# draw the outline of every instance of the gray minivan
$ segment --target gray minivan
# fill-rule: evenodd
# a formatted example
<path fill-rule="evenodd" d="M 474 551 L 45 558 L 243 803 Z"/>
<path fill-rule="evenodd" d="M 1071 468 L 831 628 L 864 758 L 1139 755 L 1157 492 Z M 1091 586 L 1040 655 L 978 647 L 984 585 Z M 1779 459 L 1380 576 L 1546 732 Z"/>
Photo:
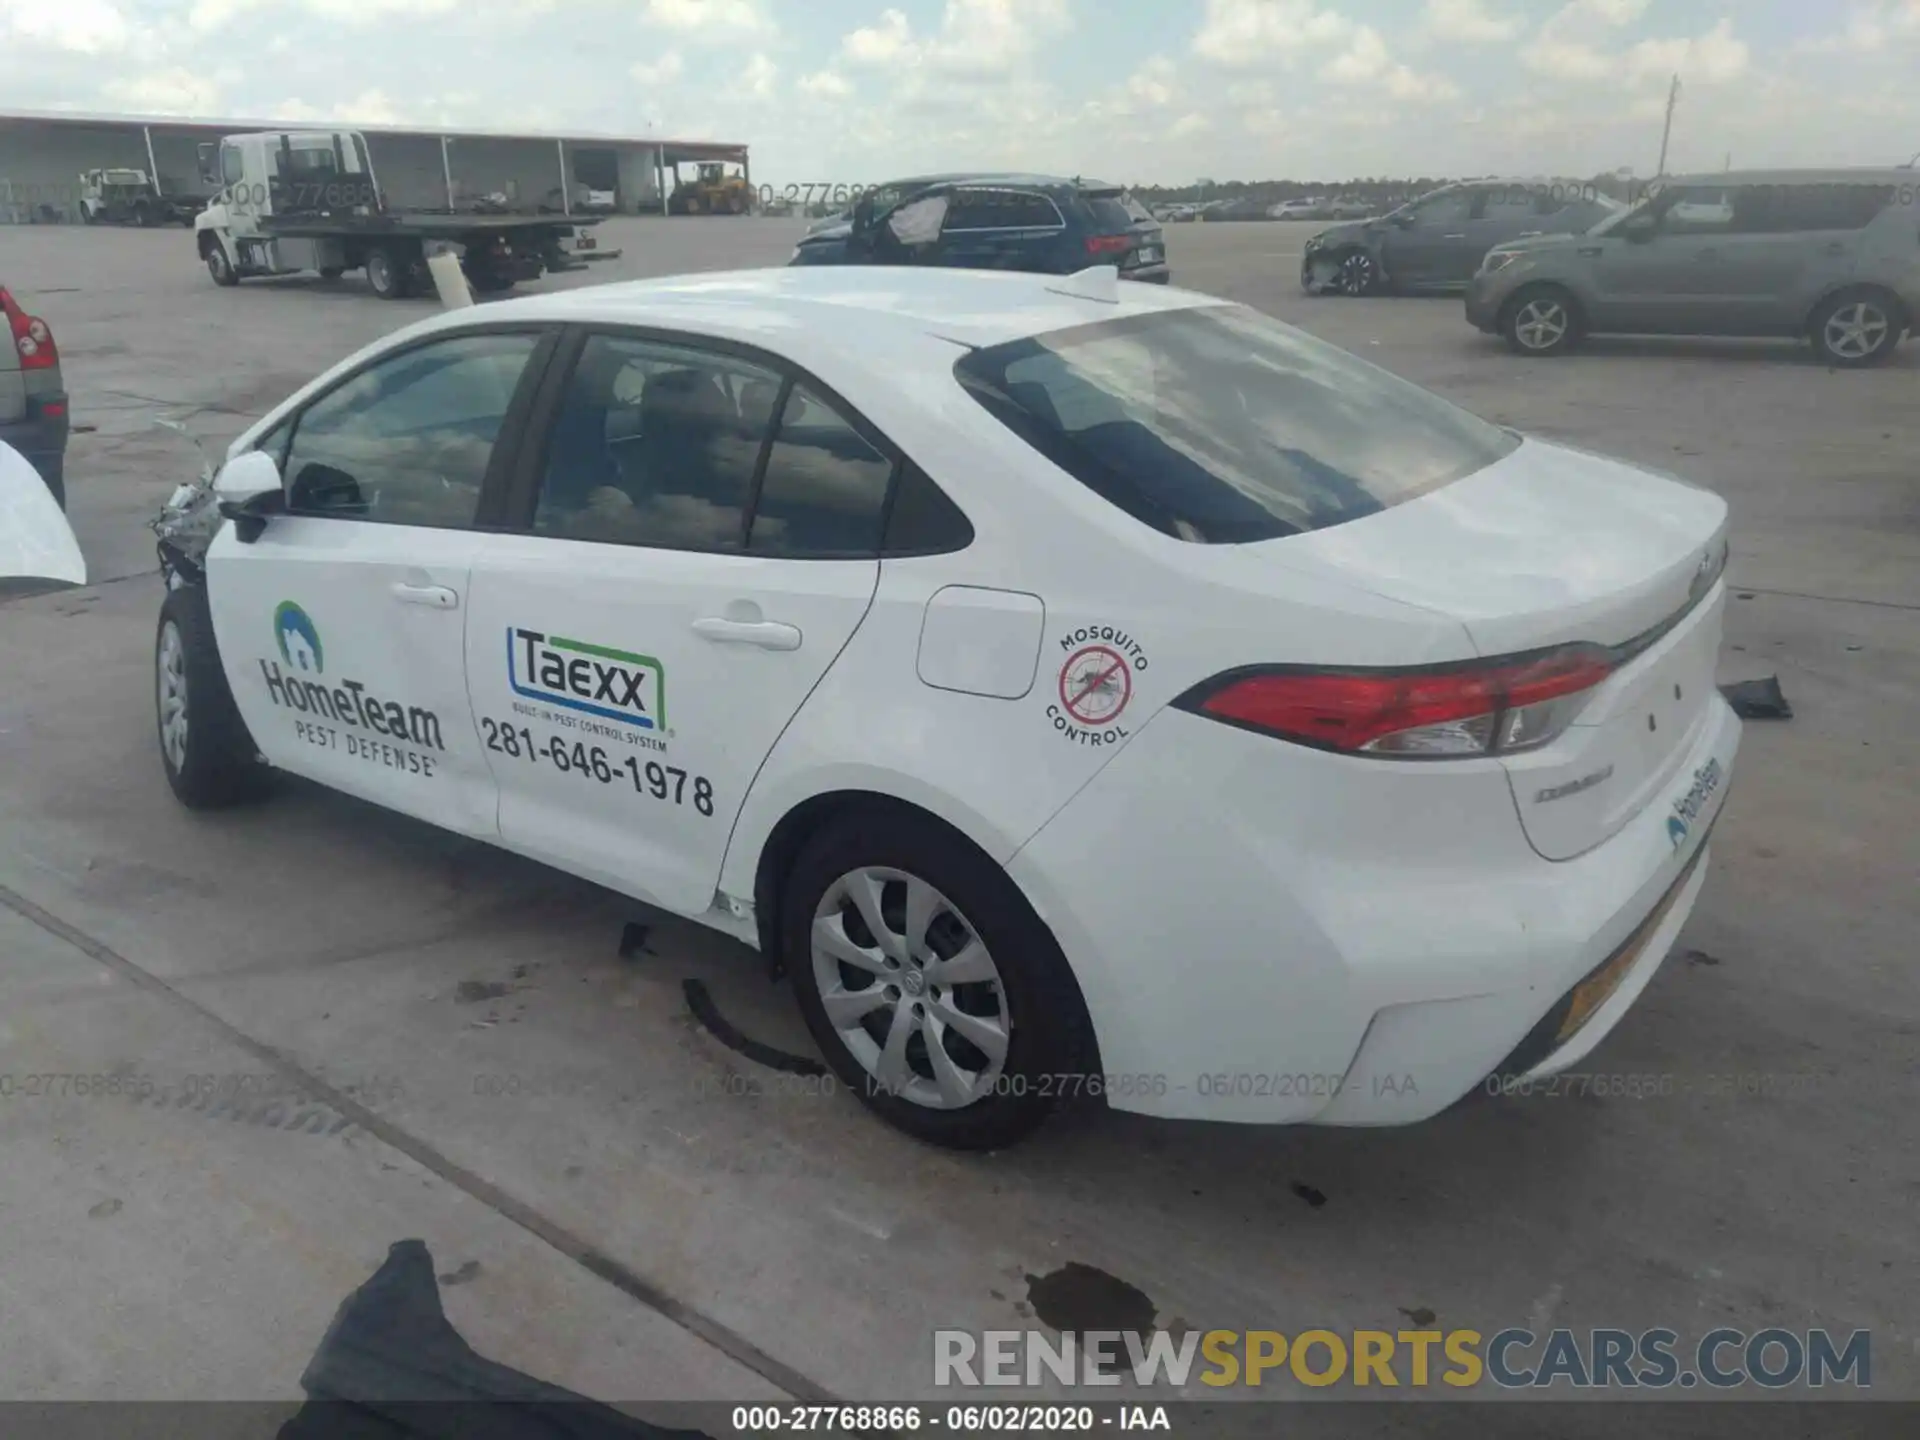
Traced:
<path fill-rule="evenodd" d="M 1911 169 L 1842 169 L 1814 171 L 1731 172 L 1669 180 L 1626 212 L 1581 235 L 1526 239 L 1496 246 L 1486 255 L 1466 294 L 1466 318 L 1484 332 L 1502 334 L 1515 352 L 1539 356 L 1563 353 L 1589 333 L 1619 333 L 1808 338 L 1825 362 L 1850 369 L 1886 361 L 1920 315 L 1920 172 Z"/>

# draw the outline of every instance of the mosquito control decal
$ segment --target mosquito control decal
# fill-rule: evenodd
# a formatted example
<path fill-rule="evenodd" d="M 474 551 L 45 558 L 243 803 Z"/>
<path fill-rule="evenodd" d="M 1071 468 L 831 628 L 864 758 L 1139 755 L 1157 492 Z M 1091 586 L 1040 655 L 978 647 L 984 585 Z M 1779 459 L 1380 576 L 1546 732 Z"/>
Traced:
<path fill-rule="evenodd" d="M 1062 660 L 1053 697 L 1046 710 L 1057 734 L 1075 744 L 1094 746 L 1117 744 L 1129 737 L 1131 731 L 1120 723 L 1133 699 L 1136 680 L 1149 666 L 1142 648 L 1125 631 L 1109 625 L 1082 626 L 1059 638 Z"/>

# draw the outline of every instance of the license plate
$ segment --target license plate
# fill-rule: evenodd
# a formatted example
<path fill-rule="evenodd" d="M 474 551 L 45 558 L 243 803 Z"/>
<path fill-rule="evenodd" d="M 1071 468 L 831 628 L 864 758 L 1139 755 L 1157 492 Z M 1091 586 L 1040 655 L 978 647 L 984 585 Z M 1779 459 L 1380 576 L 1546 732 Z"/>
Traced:
<path fill-rule="evenodd" d="M 1137 259 L 1140 264 L 1158 263 L 1162 257 L 1162 251 L 1156 247 L 1143 247 L 1137 251 Z"/>
<path fill-rule="evenodd" d="M 595 238 L 590 236 L 576 237 L 574 248 L 578 250 L 591 250 L 596 248 L 597 242 Z"/>

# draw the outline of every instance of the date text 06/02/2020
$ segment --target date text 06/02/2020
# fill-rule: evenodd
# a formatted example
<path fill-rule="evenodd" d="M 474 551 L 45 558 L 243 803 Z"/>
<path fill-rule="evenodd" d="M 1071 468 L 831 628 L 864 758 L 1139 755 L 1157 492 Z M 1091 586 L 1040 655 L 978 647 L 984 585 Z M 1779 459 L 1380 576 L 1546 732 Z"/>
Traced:
<path fill-rule="evenodd" d="M 961 1435 L 987 1433 L 1130 1431 L 1145 1430 L 1169 1432 L 1174 1428 L 1164 1405 L 1123 1404 L 1110 1406 L 1043 1404 L 977 1404 L 940 1407 L 908 1403 L 859 1405 L 750 1405 L 734 1407 L 730 1418 L 732 1432 L 742 1436 L 781 1433 L 864 1433 L 933 1430 Z"/>

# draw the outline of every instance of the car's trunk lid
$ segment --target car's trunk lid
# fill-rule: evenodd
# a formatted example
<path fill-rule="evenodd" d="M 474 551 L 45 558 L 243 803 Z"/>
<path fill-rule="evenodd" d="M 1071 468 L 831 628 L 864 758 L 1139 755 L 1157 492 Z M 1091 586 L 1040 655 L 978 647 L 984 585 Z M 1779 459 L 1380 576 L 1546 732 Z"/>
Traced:
<path fill-rule="evenodd" d="M 1715 494 L 1620 462 L 1531 439 L 1492 466 L 1449 485 L 1365 518 L 1269 543 L 1276 561 L 1459 619 L 1481 656 L 1504 656 L 1582 641 L 1615 650 L 1616 667 L 1563 737 L 1543 749 L 1506 760 L 1522 822 L 1534 847 L 1548 859 L 1570 859 L 1608 838 L 1666 787 L 1706 713 L 1713 691 L 1723 595 L 1716 587 L 1725 551 L 1727 507 Z"/>

